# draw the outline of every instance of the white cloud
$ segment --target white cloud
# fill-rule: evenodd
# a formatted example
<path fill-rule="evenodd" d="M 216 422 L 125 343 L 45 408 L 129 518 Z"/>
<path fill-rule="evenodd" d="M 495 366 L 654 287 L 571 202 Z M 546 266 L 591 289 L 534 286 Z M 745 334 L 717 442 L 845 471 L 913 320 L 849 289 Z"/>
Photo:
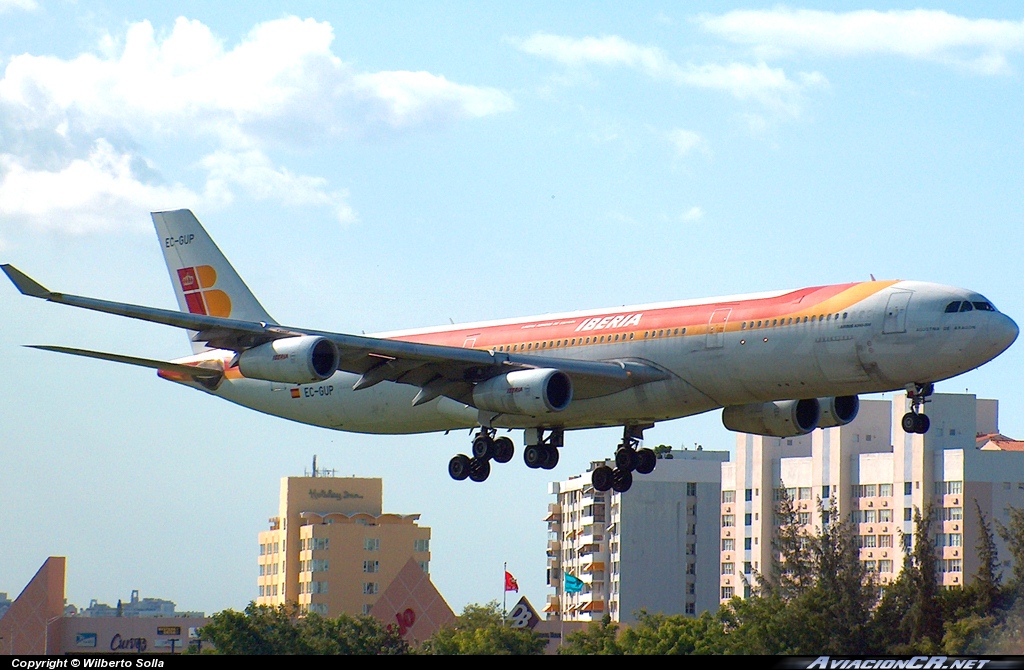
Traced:
<path fill-rule="evenodd" d="M 166 185 L 144 183 L 135 176 L 132 165 L 138 157 L 119 152 L 106 140 L 98 140 L 85 158 L 72 160 L 64 167 L 56 170 L 36 169 L 25 165 L 19 157 L 9 154 L 0 154 L 0 220 L 14 222 L 33 229 L 54 230 L 77 234 L 118 229 L 140 229 L 145 225 L 147 212 L 166 207 L 190 206 L 199 200 L 196 194 L 180 184 Z"/>
<path fill-rule="evenodd" d="M 0 14 L 14 10 L 20 10 L 31 11 L 36 9 L 38 5 L 34 0 L 0 0 Z"/>
<path fill-rule="evenodd" d="M 322 178 L 294 174 L 285 168 L 275 168 L 269 158 L 260 151 L 250 150 L 243 152 L 218 151 L 203 158 L 200 163 L 208 172 L 205 197 L 212 202 L 229 202 L 234 198 L 231 185 L 240 186 L 249 195 L 259 200 L 274 199 L 288 205 L 309 206 L 327 206 L 334 210 L 341 223 L 354 223 L 358 217 L 346 201 L 348 191 L 329 192 L 327 180 Z"/>
<path fill-rule="evenodd" d="M 726 92 L 741 100 L 754 100 L 777 112 L 793 115 L 799 114 L 799 96 L 804 89 L 827 84 L 825 77 L 817 72 L 801 73 L 796 81 L 790 79 L 782 69 L 770 67 L 762 62 L 751 64 L 734 62 L 726 64 L 680 64 L 673 61 L 659 48 L 636 45 L 618 36 L 588 37 L 578 38 L 539 33 L 517 43 L 517 47 L 526 53 L 550 59 L 572 68 L 581 68 L 587 65 L 624 66 L 635 68 L 654 78 L 667 80 L 678 85 L 719 90 Z"/>
<path fill-rule="evenodd" d="M 147 20 L 130 25 L 124 34 L 104 37 L 95 51 L 67 59 L 44 55 L 22 54 L 9 59 L 0 81 L 0 134 L 5 138 L 0 166 L 0 228 L 7 222 L 80 231 L 101 228 L 123 218 L 124 213 L 182 206 L 180 198 L 213 205 L 230 203 L 236 192 L 286 203 L 329 207 L 343 223 L 357 220 L 343 189 L 331 188 L 323 178 L 298 174 L 274 165 L 269 155 L 273 148 L 319 149 L 327 139 L 440 126 L 511 110 L 514 101 L 501 90 L 458 83 L 429 72 L 396 71 L 362 72 L 341 60 L 331 49 L 335 34 L 329 23 L 289 17 L 256 25 L 237 45 L 228 45 L 203 23 L 179 17 L 168 34 L 159 35 Z M 155 186 L 154 171 L 139 154 L 151 143 L 176 144 L 208 175 L 201 195 L 182 186 Z M 113 216 L 99 218 L 87 213 L 107 201 L 120 208 Z M 48 198 L 54 186 L 70 189 Z"/>
<path fill-rule="evenodd" d="M 704 212 L 702 208 L 698 206 L 693 206 L 682 215 L 682 221 L 695 221 L 699 220 L 704 217 Z"/>
<path fill-rule="evenodd" d="M 981 73 L 992 74 L 1008 71 L 1007 54 L 1024 50 L 1024 21 L 970 19 L 938 10 L 864 10 L 839 13 L 813 10 L 797 10 L 781 7 L 770 10 L 738 10 L 719 15 L 702 15 L 696 20 L 704 29 L 735 42 L 752 45 L 763 55 L 808 51 L 818 53 L 842 55 L 888 54 L 965 66 Z"/>
<path fill-rule="evenodd" d="M 698 133 L 679 128 L 667 132 L 666 135 L 669 141 L 673 146 L 679 156 L 684 156 L 696 149 L 700 149 L 706 153 L 707 149 L 705 140 Z"/>

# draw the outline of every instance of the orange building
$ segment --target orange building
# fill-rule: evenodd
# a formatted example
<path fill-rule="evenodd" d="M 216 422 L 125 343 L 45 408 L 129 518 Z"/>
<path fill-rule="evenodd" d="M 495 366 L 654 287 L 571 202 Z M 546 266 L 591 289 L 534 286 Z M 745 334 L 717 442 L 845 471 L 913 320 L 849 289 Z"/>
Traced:
<path fill-rule="evenodd" d="M 382 594 L 411 559 L 428 575 L 430 529 L 417 524 L 418 514 L 386 514 L 382 512 L 382 480 L 378 478 L 314 476 L 281 478 L 279 515 L 270 519 L 270 529 L 259 534 L 259 568 L 257 605 L 297 603 L 303 611 L 334 617 L 342 613 L 358 616 L 368 614 Z"/>

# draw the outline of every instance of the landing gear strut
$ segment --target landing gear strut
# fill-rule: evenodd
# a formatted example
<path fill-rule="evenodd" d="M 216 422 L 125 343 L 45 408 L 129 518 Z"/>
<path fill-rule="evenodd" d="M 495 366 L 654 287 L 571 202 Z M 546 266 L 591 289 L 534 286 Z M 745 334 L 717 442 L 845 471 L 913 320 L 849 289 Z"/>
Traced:
<path fill-rule="evenodd" d="M 559 460 L 558 448 L 563 445 L 564 431 L 560 428 L 551 429 L 548 436 L 544 437 L 544 429 L 527 429 L 524 434 L 526 446 L 524 450 L 524 460 L 527 466 L 534 469 L 538 468 L 550 470 L 556 466 Z"/>
<path fill-rule="evenodd" d="M 485 481 L 490 473 L 490 459 L 500 463 L 508 463 L 514 455 L 514 445 L 511 439 L 504 436 L 495 438 L 496 430 L 492 428 L 481 428 L 474 437 L 471 449 L 472 457 L 460 453 L 450 460 L 448 470 L 451 477 L 456 480 L 460 481 L 467 478 L 477 482 Z"/>
<path fill-rule="evenodd" d="M 924 404 L 928 402 L 927 398 L 933 394 L 934 384 L 915 384 L 908 386 L 907 393 L 911 401 L 911 411 L 905 414 L 900 422 L 904 432 L 923 434 L 927 432 L 930 426 L 930 420 L 923 412 Z"/>
<path fill-rule="evenodd" d="M 595 468 L 592 473 L 592 482 L 595 490 L 604 492 L 611 489 L 621 493 L 628 491 L 633 483 L 632 471 L 647 475 L 655 469 L 657 458 L 653 450 L 645 448 L 637 450 L 644 430 L 653 426 L 653 424 L 646 425 L 624 426 L 622 442 L 618 446 L 614 459 L 616 467 L 613 469 L 606 465 Z"/>

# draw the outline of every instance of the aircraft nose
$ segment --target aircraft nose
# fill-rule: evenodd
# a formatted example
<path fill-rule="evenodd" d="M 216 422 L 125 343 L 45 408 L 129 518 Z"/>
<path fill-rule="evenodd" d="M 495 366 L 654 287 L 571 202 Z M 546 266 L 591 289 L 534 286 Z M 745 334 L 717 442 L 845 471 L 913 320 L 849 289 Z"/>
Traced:
<path fill-rule="evenodd" d="M 1019 333 L 1019 328 L 1015 322 L 1009 317 L 999 312 L 998 318 L 990 322 L 988 330 L 989 337 L 993 346 L 997 351 L 997 355 L 1011 346 L 1016 339 Z"/>

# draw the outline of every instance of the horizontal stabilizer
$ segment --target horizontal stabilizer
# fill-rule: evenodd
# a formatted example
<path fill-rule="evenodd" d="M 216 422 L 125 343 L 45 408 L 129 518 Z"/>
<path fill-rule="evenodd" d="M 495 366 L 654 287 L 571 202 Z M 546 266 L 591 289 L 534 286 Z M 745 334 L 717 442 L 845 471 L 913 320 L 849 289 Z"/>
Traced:
<path fill-rule="evenodd" d="M 10 264 L 2 264 L 0 267 L 11 280 L 22 294 L 43 299 L 49 299 L 51 292 L 37 282 L 26 275 Z"/>
<path fill-rule="evenodd" d="M 223 372 L 215 369 L 122 355 L 75 348 L 45 345 L 24 345 L 31 348 L 98 359 L 182 374 L 198 379 L 218 379 L 223 376 Z"/>

